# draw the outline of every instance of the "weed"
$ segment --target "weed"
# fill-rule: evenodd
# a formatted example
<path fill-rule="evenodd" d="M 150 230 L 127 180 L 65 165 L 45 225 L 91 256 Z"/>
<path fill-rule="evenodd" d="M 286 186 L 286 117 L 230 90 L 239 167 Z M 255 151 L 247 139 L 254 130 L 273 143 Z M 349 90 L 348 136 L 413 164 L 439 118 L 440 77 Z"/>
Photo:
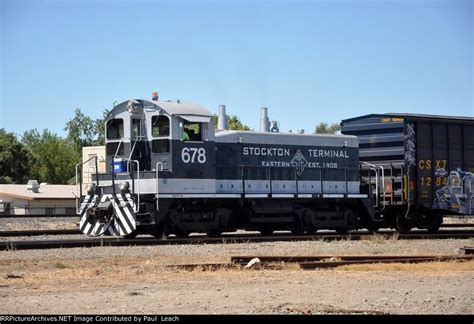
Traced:
<path fill-rule="evenodd" d="M 66 269 L 71 268 L 70 266 L 64 263 L 60 262 L 56 262 L 54 265 L 54 268 L 59 269 Z"/>

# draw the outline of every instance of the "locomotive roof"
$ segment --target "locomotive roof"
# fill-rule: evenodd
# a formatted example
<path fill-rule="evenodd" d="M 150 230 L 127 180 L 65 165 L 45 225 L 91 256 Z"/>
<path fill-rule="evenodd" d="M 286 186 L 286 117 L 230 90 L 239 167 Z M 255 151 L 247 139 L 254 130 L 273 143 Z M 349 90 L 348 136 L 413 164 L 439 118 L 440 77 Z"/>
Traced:
<path fill-rule="evenodd" d="M 187 102 L 179 101 L 181 102 L 163 101 L 159 101 L 139 99 L 129 99 L 115 106 L 110 113 L 108 117 L 111 115 L 115 115 L 127 109 L 127 106 L 130 100 L 134 100 L 139 102 L 143 104 L 144 108 L 153 108 L 157 107 L 162 109 L 171 115 L 185 116 L 187 115 L 209 117 L 214 116 L 207 109 L 195 103 Z"/>
<path fill-rule="evenodd" d="M 341 124 L 342 123 L 351 122 L 353 121 L 376 117 L 393 117 L 413 119 L 422 120 L 431 120 L 431 121 L 435 120 L 456 121 L 463 121 L 474 122 L 474 117 L 460 116 L 453 116 L 435 115 L 425 114 L 403 113 L 386 113 L 384 114 L 369 114 L 351 118 L 342 120 Z"/>
<path fill-rule="evenodd" d="M 270 144 L 276 145 L 280 144 L 285 145 L 296 145 L 337 146 L 358 147 L 359 143 L 358 138 L 352 135 L 312 134 L 283 133 L 265 132 L 243 131 L 225 130 L 216 133 L 216 142 L 235 143 Z"/>

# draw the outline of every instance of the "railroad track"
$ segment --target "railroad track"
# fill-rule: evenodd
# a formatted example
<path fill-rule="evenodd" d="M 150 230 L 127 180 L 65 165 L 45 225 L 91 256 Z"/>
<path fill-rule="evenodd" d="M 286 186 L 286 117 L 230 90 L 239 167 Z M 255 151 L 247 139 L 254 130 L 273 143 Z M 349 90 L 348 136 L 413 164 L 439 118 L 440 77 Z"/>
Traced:
<path fill-rule="evenodd" d="M 331 255 L 305 256 L 231 256 L 230 262 L 224 263 L 185 264 L 174 264 L 166 265 L 170 268 L 175 268 L 187 270 L 191 270 L 200 269 L 210 271 L 226 268 L 230 268 L 241 269 L 245 268 L 268 269 L 282 269 L 288 264 L 297 264 L 300 268 L 305 270 L 325 268 L 334 268 L 346 265 L 384 263 L 416 263 L 429 262 L 452 261 L 467 261 L 474 260 L 474 254 L 468 255 L 464 254 L 464 249 L 473 249 L 469 247 L 465 247 L 460 250 L 460 255 L 374 255 L 343 256 Z"/>
<path fill-rule="evenodd" d="M 58 229 L 54 230 L 18 230 L 4 231 L 0 231 L 0 237 L 11 237 L 30 236 L 53 235 L 78 235 L 82 234 L 82 232 L 76 229 Z"/>
<path fill-rule="evenodd" d="M 474 223 L 447 223 L 440 226 L 443 228 L 463 228 L 474 227 Z"/>
<path fill-rule="evenodd" d="M 83 234 L 80 230 L 76 229 L 59 229 L 57 230 L 16 230 L 0 231 L 0 237 L 14 237 L 31 236 L 54 235 L 81 235 Z M 474 227 L 474 224 L 446 224 L 442 227 L 449 228 L 457 228 Z M 377 233 L 385 235 L 396 232 L 392 230 L 382 230 Z M 323 236 L 328 235 L 331 233 L 323 232 L 318 232 L 317 236 Z M 368 231 L 360 230 L 354 233 L 368 234 Z M 413 233 L 419 233 L 416 229 Z M 440 233 L 445 233 L 442 229 Z"/>
<path fill-rule="evenodd" d="M 82 235 L 83 233 L 77 229 L 61 229 L 57 230 L 18 230 L 0 231 L 0 237 L 12 237 L 31 236 L 54 235 Z M 459 223 L 461 224 L 443 224 L 442 227 L 445 228 L 466 228 L 473 227 L 474 229 L 474 224 Z M 383 234 L 394 233 L 394 231 L 381 231 L 378 233 Z M 329 234 L 324 232 L 319 232 L 316 236 L 323 236 Z M 363 231 L 354 232 L 357 233 L 367 233 Z"/>
<path fill-rule="evenodd" d="M 93 247 L 104 246 L 133 246 L 187 244 L 208 244 L 231 243 L 268 242 L 284 241 L 341 240 L 371 240 L 375 235 L 367 232 L 356 232 L 344 235 L 329 233 L 322 233 L 315 235 L 300 235 L 276 234 L 269 236 L 263 236 L 259 234 L 239 234 L 223 235 L 220 237 L 192 236 L 187 238 L 170 238 L 166 240 L 162 240 L 154 238 L 142 237 L 131 239 L 102 237 L 98 238 L 70 239 L 62 240 L 30 240 L 6 241 L 0 242 L 0 250 L 48 249 L 61 248 Z M 392 231 L 384 232 L 376 234 L 388 238 L 393 237 L 399 239 L 450 239 L 454 238 L 459 239 L 474 238 L 474 231 L 443 231 L 438 233 L 432 234 L 424 232 L 414 232 L 406 234 L 398 234 Z"/>

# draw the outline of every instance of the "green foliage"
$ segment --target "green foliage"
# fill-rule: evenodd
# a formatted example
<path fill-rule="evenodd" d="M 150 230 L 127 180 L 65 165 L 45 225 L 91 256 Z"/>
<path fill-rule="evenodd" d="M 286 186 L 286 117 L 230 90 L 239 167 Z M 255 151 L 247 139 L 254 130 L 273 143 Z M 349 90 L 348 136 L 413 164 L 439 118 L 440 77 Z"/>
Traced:
<path fill-rule="evenodd" d="M 237 116 L 232 116 L 226 115 L 227 117 L 228 130 L 238 130 L 249 131 L 252 129 L 246 125 L 243 124 Z M 217 114 L 214 114 L 214 127 L 216 130 L 217 126 L 218 118 Z"/>
<path fill-rule="evenodd" d="M 69 180 L 75 176 L 75 166 L 81 159 L 81 155 L 76 150 L 72 142 L 67 139 L 64 139 L 46 129 L 41 134 L 35 129 L 24 133 L 22 141 L 32 157 L 31 170 L 30 178 L 38 180 L 40 182 L 46 182 L 54 184 L 66 184 Z"/>
<path fill-rule="evenodd" d="M 101 118 L 94 120 L 90 117 L 83 114 L 79 108 L 76 108 L 74 117 L 67 122 L 64 130 L 68 132 L 67 139 L 72 143 L 75 150 L 80 154 L 82 154 L 82 147 L 89 146 L 104 145 L 105 132 L 104 121 L 109 111 L 105 110 L 103 114 L 103 118 Z"/>
<path fill-rule="evenodd" d="M 341 129 L 341 127 L 339 123 L 334 123 L 330 125 L 329 125 L 326 123 L 322 122 L 318 125 L 317 125 L 314 133 L 319 134 L 333 134 L 338 133 Z"/>
<path fill-rule="evenodd" d="M 4 129 L 0 129 L 0 183 L 26 183 L 30 172 L 30 165 L 29 167 L 30 156 L 24 146 L 16 137 L 13 133 L 7 133 Z"/>

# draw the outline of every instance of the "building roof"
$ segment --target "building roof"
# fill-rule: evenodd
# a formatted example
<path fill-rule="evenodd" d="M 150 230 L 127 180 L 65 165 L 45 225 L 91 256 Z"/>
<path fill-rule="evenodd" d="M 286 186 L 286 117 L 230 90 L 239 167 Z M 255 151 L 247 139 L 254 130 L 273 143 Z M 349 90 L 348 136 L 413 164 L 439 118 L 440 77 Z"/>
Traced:
<path fill-rule="evenodd" d="M 51 199 L 73 199 L 75 198 L 74 194 L 77 190 L 75 185 L 54 185 L 48 184 L 44 185 L 40 185 L 39 192 L 37 193 L 26 189 L 26 184 L 0 184 L 0 198 L 4 197 L 8 197 L 17 198 L 28 200 Z"/>

